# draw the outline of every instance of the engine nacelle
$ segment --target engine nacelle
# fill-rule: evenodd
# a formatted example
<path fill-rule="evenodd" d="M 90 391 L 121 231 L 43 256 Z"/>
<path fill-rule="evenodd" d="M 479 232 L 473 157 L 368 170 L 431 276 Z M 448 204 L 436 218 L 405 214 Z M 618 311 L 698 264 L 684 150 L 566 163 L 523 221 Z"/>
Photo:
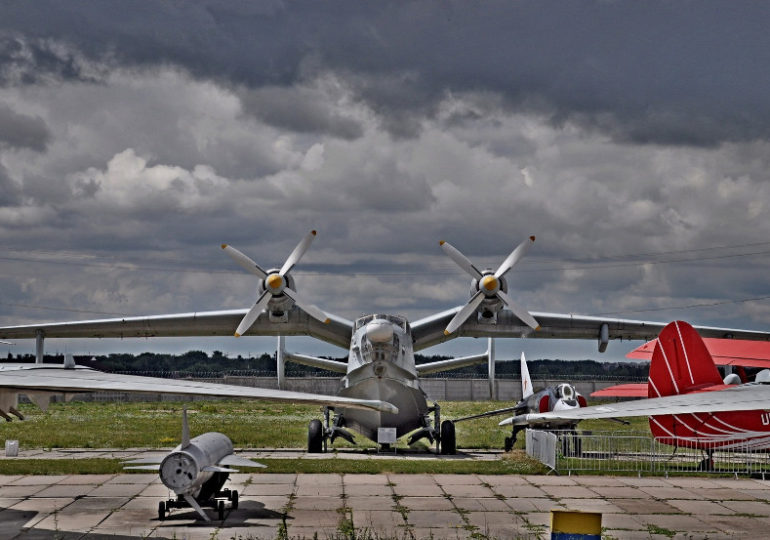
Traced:
<path fill-rule="evenodd" d="M 501 311 L 504 307 L 503 302 L 495 295 L 491 296 L 485 296 L 477 309 L 479 316 L 479 322 L 495 323 L 497 320 L 497 313 Z M 471 299 L 480 289 L 479 280 L 474 279 L 471 282 L 470 295 Z M 507 283 L 504 277 L 498 278 L 499 289 L 505 293 L 509 292 L 508 291 Z M 493 275 L 493 271 L 488 269 L 483 272 L 484 276 Z"/>

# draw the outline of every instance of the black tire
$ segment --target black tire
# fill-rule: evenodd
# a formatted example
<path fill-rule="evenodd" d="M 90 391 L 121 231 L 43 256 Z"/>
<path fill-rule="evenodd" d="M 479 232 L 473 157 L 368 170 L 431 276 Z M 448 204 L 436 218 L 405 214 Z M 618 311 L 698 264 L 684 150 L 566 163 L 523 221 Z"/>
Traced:
<path fill-rule="evenodd" d="M 505 437 L 504 442 L 504 450 L 505 452 L 509 452 L 513 449 L 514 443 L 514 441 L 512 437 Z"/>
<path fill-rule="evenodd" d="M 217 507 L 219 520 L 224 520 L 225 506 L 225 505 L 224 501 L 220 500 Z"/>
<path fill-rule="evenodd" d="M 233 490 L 230 495 L 231 504 L 233 510 L 237 510 L 238 509 L 239 501 L 239 494 L 237 490 Z"/>
<path fill-rule="evenodd" d="M 166 506 L 165 502 L 161 501 L 160 501 L 158 505 L 158 517 L 161 521 L 165 519 L 166 511 Z"/>
<path fill-rule="evenodd" d="M 308 432 L 308 453 L 323 453 L 323 427 L 321 421 L 316 418 L 309 423 Z"/>
<path fill-rule="evenodd" d="M 442 421 L 441 428 L 440 442 L 441 448 L 441 454 L 448 455 L 452 455 L 456 454 L 456 443 L 455 426 L 453 422 L 449 420 Z"/>

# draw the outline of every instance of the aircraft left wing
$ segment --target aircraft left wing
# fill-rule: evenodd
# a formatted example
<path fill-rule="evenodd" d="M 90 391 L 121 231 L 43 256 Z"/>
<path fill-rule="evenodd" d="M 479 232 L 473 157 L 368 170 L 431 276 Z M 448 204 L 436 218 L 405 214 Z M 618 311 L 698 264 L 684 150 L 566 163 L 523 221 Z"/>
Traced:
<path fill-rule="evenodd" d="M 268 401 L 313 404 L 355 408 L 397 414 L 398 408 L 387 402 L 376 400 L 367 400 L 344 397 L 222 384 L 106 373 L 81 366 L 68 368 L 46 364 L 25 364 L 27 365 L 0 366 L 0 391 L 15 391 L 21 393 L 51 392 L 66 393 L 107 391 L 198 396 L 227 397 L 258 399 Z"/>
<path fill-rule="evenodd" d="M 497 323 L 481 323 L 472 315 L 456 330 L 448 335 L 444 333 L 447 325 L 463 307 L 458 307 L 416 321 L 411 325 L 415 352 L 458 337 L 528 338 L 577 339 L 597 339 L 600 343 L 606 330 L 606 340 L 649 340 L 655 338 L 667 323 L 660 322 L 541 312 L 530 312 L 540 325 L 540 329 L 535 331 L 508 310 L 503 310 L 497 313 Z M 770 332 L 701 326 L 694 326 L 702 337 L 770 341 Z M 0 338 L 5 336 L 0 331 Z"/>
<path fill-rule="evenodd" d="M 664 415 L 734 411 L 761 411 L 770 410 L 770 385 L 761 383 L 751 383 L 716 391 L 692 393 L 593 406 L 545 413 L 520 415 L 502 421 L 499 425 L 531 425 L 546 424 L 555 420 L 571 420 L 600 419 Z"/>
<path fill-rule="evenodd" d="M 227 310 L 159 315 L 48 323 L 0 327 L 0 338 L 13 339 L 34 339 L 40 332 L 44 337 L 63 338 L 118 338 L 141 337 L 232 336 L 248 310 Z M 272 336 L 307 335 L 344 348 L 349 347 L 352 331 L 352 322 L 329 314 L 329 323 L 320 322 L 295 306 L 287 312 L 287 322 L 273 322 L 263 313 L 243 335 Z"/>

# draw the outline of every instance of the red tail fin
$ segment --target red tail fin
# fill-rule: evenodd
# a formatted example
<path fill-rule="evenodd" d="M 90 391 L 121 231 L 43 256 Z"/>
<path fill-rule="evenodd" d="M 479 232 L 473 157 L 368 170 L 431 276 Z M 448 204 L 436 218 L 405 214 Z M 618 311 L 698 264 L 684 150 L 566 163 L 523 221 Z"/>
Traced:
<path fill-rule="evenodd" d="M 683 321 L 675 321 L 667 325 L 659 334 L 650 365 L 648 389 L 648 397 L 657 397 L 685 393 L 709 386 L 722 384 L 722 380 L 711 356 L 702 339 L 692 326 Z"/>

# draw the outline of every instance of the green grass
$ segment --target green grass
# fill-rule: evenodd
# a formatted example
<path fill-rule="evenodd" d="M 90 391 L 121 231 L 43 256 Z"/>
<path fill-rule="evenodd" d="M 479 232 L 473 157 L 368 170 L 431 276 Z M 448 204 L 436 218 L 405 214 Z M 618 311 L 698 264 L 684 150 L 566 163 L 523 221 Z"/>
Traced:
<path fill-rule="evenodd" d="M 22 449 L 41 448 L 95 448 L 170 447 L 178 444 L 181 434 L 182 402 L 113 402 L 103 403 L 77 402 L 53 403 L 46 414 L 30 404 L 22 404 L 20 408 L 27 420 L 3 423 L 0 432 L 3 439 L 18 439 Z M 219 400 L 215 401 L 196 401 L 187 405 L 192 435 L 210 431 L 217 431 L 226 434 L 237 448 L 304 448 L 307 442 L 307 425 L 313 418 L 322 418 L 321 408 L 317 406 L 262 402 L 250 400 Z M 456 424 L 457 447 L 476 449 L 501 449 L 510 431 L 497 425 L 504 416 L 469 421 Z M 456 418 L 510 405 L 510 402 L 443 402 L 442 407 L 442 418 Z M 376 448 L 375 443 L 354 432 L 358 448 Z M 353 446 L 338 438 L 333 448 L 345 448 Z M 406 448 L 405 438 L 399 441 L 399 447 Z M 523 448 L 522 436 L 517 446 Z M 619 425 L 610 423 L 612 428 Z"/>

